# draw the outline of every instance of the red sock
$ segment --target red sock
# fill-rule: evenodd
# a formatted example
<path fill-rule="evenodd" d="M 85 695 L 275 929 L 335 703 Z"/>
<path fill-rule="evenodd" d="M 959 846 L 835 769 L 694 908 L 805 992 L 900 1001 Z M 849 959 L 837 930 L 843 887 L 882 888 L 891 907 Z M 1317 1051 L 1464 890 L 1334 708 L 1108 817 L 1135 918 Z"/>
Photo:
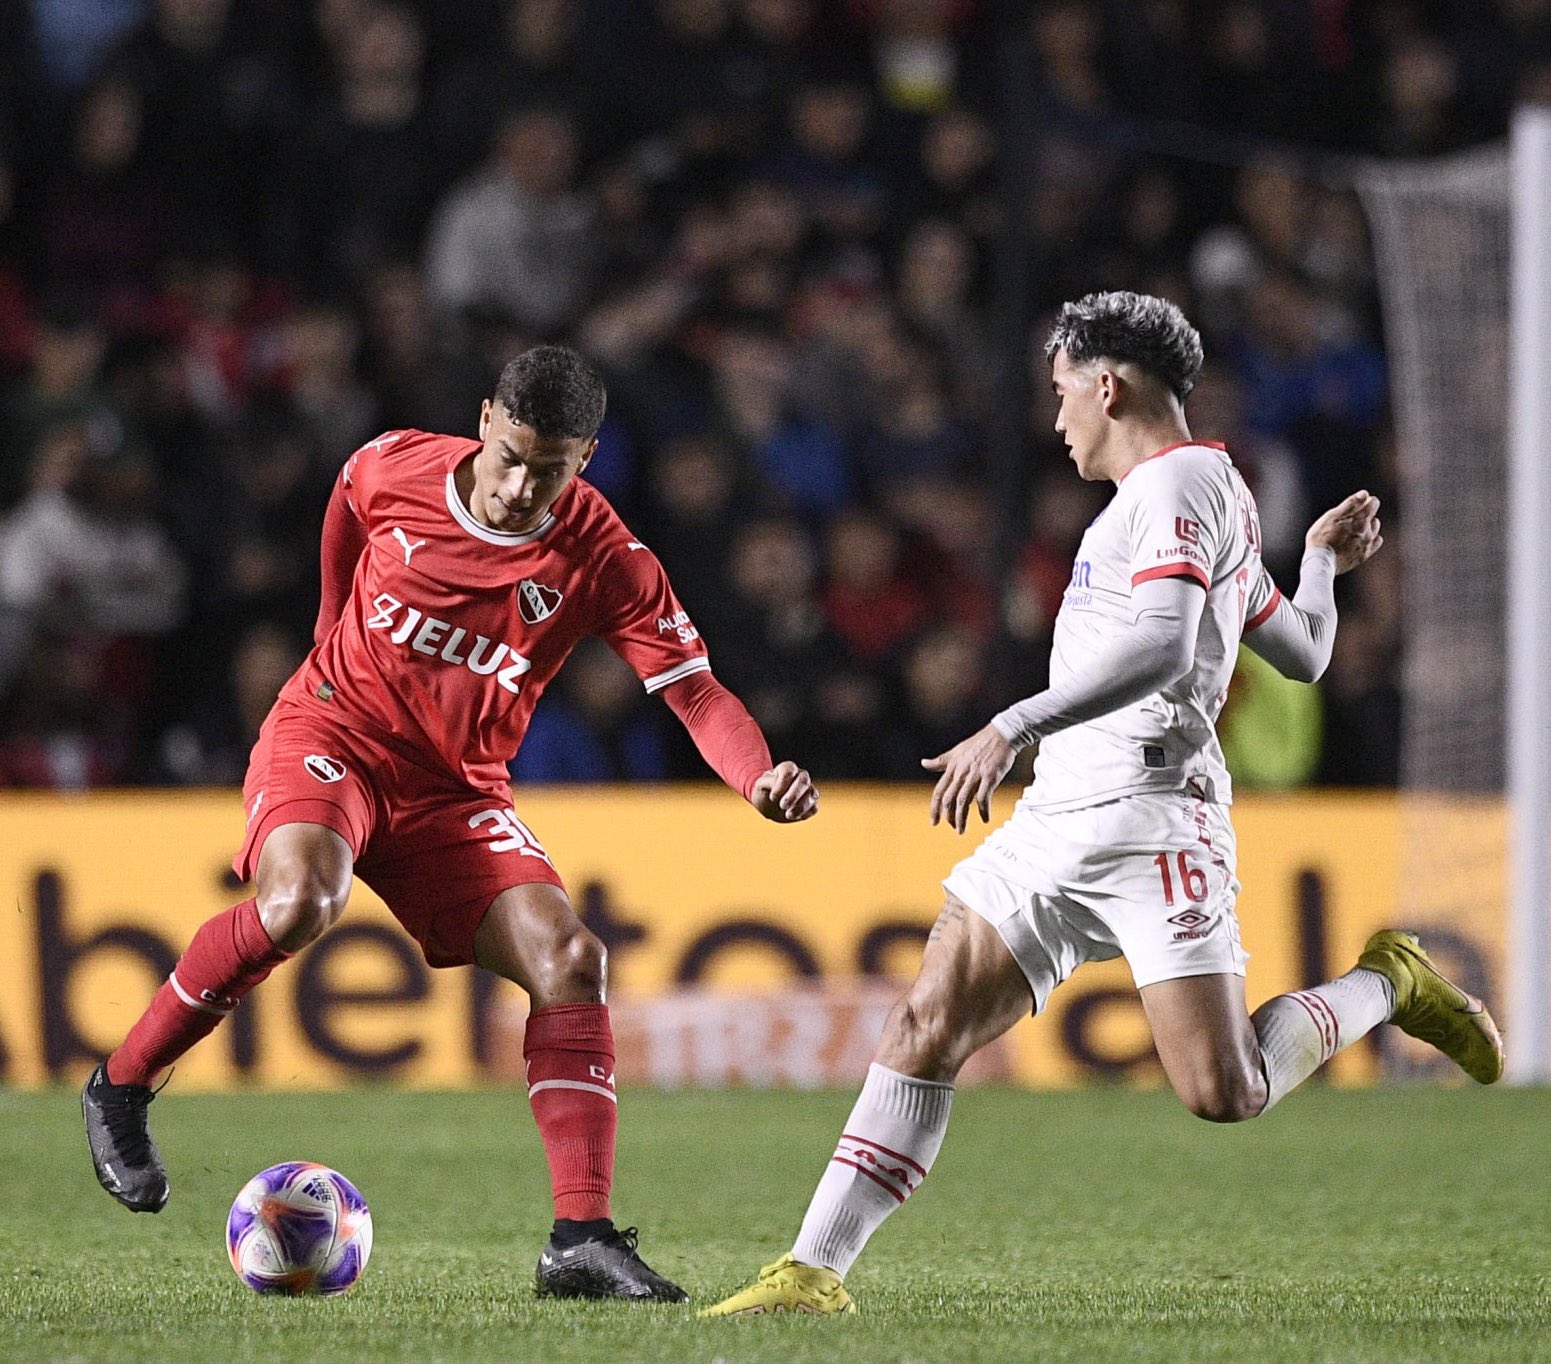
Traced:
<path fill-rule="evenodd" d="M 608 1011 L 604 1004 L 553 1005 L 533 1012 L 527 1022 L 524 1049 L 529 1096 L 550 1168 L 556 1218 L 591 1220 L 611 1217 L 610 1203 L 617 1124 L 614 1072 L 614 1047 Z"/>
<path fill-rule="evenodd" d="M 250 899 L 215 916 L 199 928 L 168 980 L 159 989 L 148 1008 L 107 1061 L 108 1080 L 115 1084 L 151 1084 L 157 1075 L 208 1034 L 233 1010 L 242 997 L 267 977 L 273 968 L 291 955 L 275 946 L 261 923 L 255 901 Z"/>

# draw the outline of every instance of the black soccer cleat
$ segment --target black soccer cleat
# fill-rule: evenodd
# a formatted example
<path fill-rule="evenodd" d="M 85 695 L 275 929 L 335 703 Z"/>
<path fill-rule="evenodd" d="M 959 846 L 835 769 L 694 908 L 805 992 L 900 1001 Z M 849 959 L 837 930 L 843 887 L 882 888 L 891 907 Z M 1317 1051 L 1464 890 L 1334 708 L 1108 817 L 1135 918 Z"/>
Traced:
<path fill-rule="evenodd" d="M 638 1232 L 634 1227 L 615 1231 L 564 1249 L 552 1239 L 542 1252 L 536 1270 L 536 1288 L 539 1295 L 563 1298 L 614 1299 L 671 1303 L 688 1301 L 688 1293 L 647 1266 L 637 1253 Z"/>
<path fill-rule="evenodd" d="M 157 1213 L 165 1206 L 171 1194 L 166 1170 L 148 1130 L 148 1107 L 155 1094 L 147 1085 L 115 1085 L 109 1082 L 104 1064 L 99 1064 L 82 1091 L 82 1107 L 90 1150 L 99 1182 L 113 1197 L 133 1211 Z"/>

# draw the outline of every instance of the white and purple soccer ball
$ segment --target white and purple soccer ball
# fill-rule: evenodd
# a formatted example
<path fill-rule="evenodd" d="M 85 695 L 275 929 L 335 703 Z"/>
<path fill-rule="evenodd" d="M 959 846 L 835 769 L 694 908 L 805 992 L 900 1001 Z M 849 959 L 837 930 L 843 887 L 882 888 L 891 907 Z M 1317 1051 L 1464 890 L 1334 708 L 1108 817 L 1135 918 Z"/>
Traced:
<path fill-rule="evenodd" d="M 227 1218 L 227 1243 L 231 1263 L 239 1278 L 255 1292 L 291 1295 L 335 1295 L 353 1286 L 367 1265 L 373 1242 L 373 1223 L 367 1204 L 353 1184 L 335 1170 L 314 1162 L 293 1161 L 275 1165 L 254 1176 L 240 1191 Z"/>

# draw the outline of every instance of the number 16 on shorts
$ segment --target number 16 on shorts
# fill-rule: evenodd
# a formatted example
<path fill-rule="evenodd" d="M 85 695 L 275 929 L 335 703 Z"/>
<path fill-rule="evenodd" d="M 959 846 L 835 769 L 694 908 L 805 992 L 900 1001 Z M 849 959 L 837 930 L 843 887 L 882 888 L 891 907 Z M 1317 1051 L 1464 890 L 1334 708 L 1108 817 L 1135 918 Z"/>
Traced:
<path fill-rule="evenodd" d="M 1173 908 L 1176 904 L 1176 867 L 1178 885 L 1185 898 L 1191 903 L 1199 904 L 1206 900 L 1208 893 L 1207 873 L 1203 869 L 1189 865 L 1187 851 L 1181 850 L 1176 853 L 1161 852 L 1152 859 L 1160 873 L 1165 907 Z"/>

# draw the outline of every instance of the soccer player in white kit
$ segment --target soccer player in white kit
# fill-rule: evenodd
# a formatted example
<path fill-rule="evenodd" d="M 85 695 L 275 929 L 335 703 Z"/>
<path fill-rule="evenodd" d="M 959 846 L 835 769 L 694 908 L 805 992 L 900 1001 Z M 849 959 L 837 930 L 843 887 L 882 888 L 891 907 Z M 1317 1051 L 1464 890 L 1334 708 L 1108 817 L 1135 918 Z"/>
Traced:
<path fill-rule="evenodd" d="M 1358 491 L 1312 524 L 1295 597 L 1284 599 L 1262 563 L 1256 503 L 1222 446 L 1191 438 L 1182 406 L 1203 364 L 1200 337 L 1174 304 L 1148 296 L 1114 291 L 1065 305 L 1045 346 L 1060 407 L 1056 425 L 1082 478 L 1115 482 L 1116 495 L 1084 535 L 1056 623 L 1048 689 L 996 715 L 984 729 L 923 766 L 939 774 L 929 813 L 964 833 L 972 805 L 988 823 L 990 797 L 1023 746 L 1039 743 L 1033 778 L 1011 818 L 945 879 L 946 903 L 931 933 L 918 977 L 891 1013 L 863 1089 L 812 1200 L 791 1253 L 704 1315 L 854 1311 L 842 1280 L 872 1234 L 927 1176 L 945 1135 L 957 1072 L 971 1055 L 1034 1010 L 1084 961 L 1127 958 L 1169 1083 L 1191 1112 L 1214 1122 L 1236 1122 L 1262 1114 L 1333 1055 L 1386 1020 L 1435 1045 L 1482 1084 L 1501 1076 L 1502 1042 L 1485 1006 L 1441 976 L 1411 934 L 1385 930 L 1370 939 L 1355 968 L 1335 981 L 1275 997 L 1248 1013 L 1238 924 L 1230 778 L 1215 731 L 1241 640 L 1291 678 L 1316 681 L 1330 659 L 1336 621 L 1333 579 L 1367 560 L 1382 545 L 1377 498 Z"/>

